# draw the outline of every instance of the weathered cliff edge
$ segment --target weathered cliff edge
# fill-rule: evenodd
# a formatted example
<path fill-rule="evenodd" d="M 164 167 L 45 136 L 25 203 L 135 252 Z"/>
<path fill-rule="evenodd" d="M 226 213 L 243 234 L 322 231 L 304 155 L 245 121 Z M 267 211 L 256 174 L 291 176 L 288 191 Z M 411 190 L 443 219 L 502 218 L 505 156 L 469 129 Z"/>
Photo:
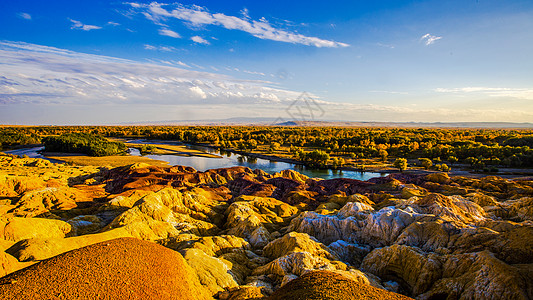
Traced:
<path fill-rule="evenodd" d="M 82 250 L 117 243 L 123 247 L 140 247 L 131 238 L 159 244 L 175 255 L 178 268 L 173 274 L 182 273 L 202 297 L 224 299 L 280 299 L 288 297 L 318 297 L 323 299 L 358 298 L 402 299 L 399 293 L 418 299 L 533 299 L 533 182 L 530 177 L 520 179 L 448 177 L 445 173 L 417 176 L 397 174 L 364 182 L 350 179 L 317 180 L 290 170 L 271 175 L 262 171 L 239 167 L 198 172 L 190 167 L 157 167 L 141 164 L 111 169 L 58 165 L 42 160 L 0 155 L 0 273 L 4 284 L 0 285 L 0 295 L 9 296 L 18 291 L 34 289 L 40 283 L 29 280 L 38 272 L 51 273 L 53 263 L 71 264 L 73 255 L 83 256 L 95 251 Z M 137 278 L 133 264 L 143 262 L 138 255 L 122 264 L 124 278 Z M 114 260 L 102 254 L 84 257 L 98 266 Z M 60 293 L 70 285 L 55 280 L 50 291 Z M 150 252 L 163 250 L 145 250 L 147 260 Z M 115 272 L 112 278 L 122 277 Z M 95 292 L 85 287 L 87 293 Z"/>

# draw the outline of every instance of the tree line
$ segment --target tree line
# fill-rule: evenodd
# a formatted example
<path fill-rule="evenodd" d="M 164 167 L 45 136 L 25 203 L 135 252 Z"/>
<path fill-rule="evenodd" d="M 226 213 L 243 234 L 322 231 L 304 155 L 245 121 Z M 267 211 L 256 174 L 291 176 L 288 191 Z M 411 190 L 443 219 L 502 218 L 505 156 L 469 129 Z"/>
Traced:
<path fill-rule="evenodd" d="M 49 136 L 42 139 L 46 152 L 84 153 L 90 156 L 104 156 L 115 155 L 125 153 L 127 148 L 123 142 L 113 142 L 108 140 L 102 136 L 85 133 L 67 133 L 57 136 Z"/>
<path fill-rule="evenodd" d="M 477 168 L 490 166 L 533 167 L 533 130 L 463 129 L 393 128 L 302 127 L 217 126 L 41 126 L 39 127 L 0 127 L 0 139 L 5 147 L 38 141 L 44 137 L 69 133 L 84 133 L 108 137 L 139 138 L 173 140 L 194 143 L 206 144 L 223 149 L 252 150 L 266 146 L 269 152 L 275 152 L 282 148 L 288 149 L 295 159 L 320 164 L 327 153 L 330 163 L 333 158 L 354 159 L 374 158 L 384 160 L 392 158 L 426 158 L 438 162 L 445 161 L 451 164 L 459 162 Z"/>

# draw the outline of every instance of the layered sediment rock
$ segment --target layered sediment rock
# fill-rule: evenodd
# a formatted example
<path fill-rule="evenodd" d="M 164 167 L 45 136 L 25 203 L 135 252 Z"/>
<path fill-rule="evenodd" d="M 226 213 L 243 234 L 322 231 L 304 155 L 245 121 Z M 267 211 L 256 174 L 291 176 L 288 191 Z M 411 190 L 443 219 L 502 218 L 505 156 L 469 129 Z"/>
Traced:
<path fill-rule="evenodd" d="M 359 295 L 395 299 L 403 298 L 384 289 L 420 299 L 532 299 L 533 265 L 533 181 L 526 179 L 509 180 L 492 176 L 483 178 L 451 177 L 443 173 L 424 175 L 397 174 L 365 181 L 346 179 L 320 180 L 308 178 L 294 171 L 285 171 L 271 175 L 259 170 L 239 167 L 198 172 L 188 167 L 156 167 L 140 164 L 108 170 L 56 165 L 35 160 L 0 156 L 0 275 L 10 274 L 23 267 L 87 246 L 120 238 L 134 238 L 158 243 L 174 253 L 182 253 L 189 268 L 187 272 L 194 275 L 210 297 L 222 299 L 257 299 L 271 296 L 273 300 L 300 295 L 341 298 Z M 10 290 L 8 284 L 1 289 Z"/>

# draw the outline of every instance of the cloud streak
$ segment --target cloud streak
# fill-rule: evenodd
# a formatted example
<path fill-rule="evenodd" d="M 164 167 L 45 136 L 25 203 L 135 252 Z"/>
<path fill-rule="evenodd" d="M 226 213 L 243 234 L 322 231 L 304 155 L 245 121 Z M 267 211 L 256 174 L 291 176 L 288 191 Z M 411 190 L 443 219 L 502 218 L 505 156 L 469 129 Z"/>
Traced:
<path fill-rule="evenodd" d="M 179 34 L 176 32 L 169 29 L 163 28 L 161 29 L 159 29 L 159 34 L 165 36 L 167 36 L 175 38 L 181 38 L 180 34 Z"/>
<path fill-rule="evenodd" d="M 513 88 L 491 87 L 464 87 L 460 88 L 439 88 L 435 89 L 435 92 L 442 93 L 465 94 L 480 94 L 485 95 L 491 97 L 500 97 L 520 99 L 529 100 L 533 100 L 533 88 Z"/>
<path fill-rule="evenodd" d="M 176 19 L 181 20 L 194 27 L 200 27 L 209 25 L 222 27 L 229 30 L 236 30 L 248 33 L 255 37 L 262 39 L 310 46 L 335 48 L 342 47 L 348 47 L 349 45 L 345 43 L 308 36 L 286 30 L 281 28 L 277 28 L 272 25 L 264 18 L 257 20 L 251 20 L 247 13 L 241 17 L 231 16 L 221 13 L 210 13 L 207 8 L 195 5 L 187 6 L 180 4 L 165 5 L 157 2 L 153 2 L 149 4 L 133 3 L 128 3 L 132 8 L 142 13 L 145 17 L 162 26 L 167 19 Z"/>
<path fill-rule="evenodd" d="M 175 66 L 190 67 L 182 62 L 169 62 L 169 66 L 143 63 L 103 56 L 86 54 L 55 48 L 25 43 L 7 42 L 0 42 L 0 75 L 0 104 L 85 104 L 98 105 L 102 104 L 133 105 L 139 104 L 168 105 L 196 104 L 200 106 L 218 104 L 243 104 L 250 105 L 271 103 L 271 105 L 291 101 L 297 97 L 300 93 L 271 87 L 271 82 L 243 80 L 220 74 L 183 69 Z"/>
<path fill-rule="evenodd" d="M 88 25 L 84 24 L 81 22 L 76 20 L 70 19 L 70 20 L 73 24 L 72 23 L 71 29 L 75 29 L 79 30 L 88 31 L 92 30 L 101 29 L 102 27 L 94 25 Z"/>
<path fill-rule="evenodd" d="M 174 60 L 144 63 L 98 55 L 85 54 L 57 48 L 19 42 L 0 41 L 0 118 L 6 122 L 35 122 L 57 124 L 70 118 L 74 124 L 82 118 L 88 122 L 112 123 L 116 121 L 179 119 L 217 119 L 223 117 L 252 116 L 269 117 L 285 117 L 282 113 L 300 96 L 300 92 L 282 89 L 267 81 L 245 80 L 225 75 L 207 72 L 200 72 L 182 68 L 195 65 Z M 506 120 L 519 122 L 533 119 L 533 102 L 525 99 L 533 99 L 533 89 L 492 87 L 464 87 L 460 88 L 441 88 L 432 91 L 436 94 L 473 94 L 475 99 L 494 97 L 518 98 L 527 103 L 520 109 L 505 108 L 506 102 L 498 98 L 493 100 L 498 104 L 466 107 L 437 107 L 433 104 L 425 107 L 393 105 L 357 104 L 324 101 L 315 95 L 311 95 L 325 112 L 323 120 L 386 121 L 390 120 L 405 121 L 499 121 Z M 245 73 L 262 74 L 244 70 Z M 150 118 L 146 114 L 147 110 L 151 112 Z M 72 117 L 77 111 L 77 118 Z"/>
<path fill-rule="evenodd" d="M 419 39 L 424 42 L 426 46 L 428 46 L 435 43 L 438 40 L 442 39 L 442 37 L 432 35 L 428 33 L 424 35 Z"/>
<path fill-rule="evenodd" d="M 194 36 L 190 38 L 192 39 L 191 40 L 195 42 L 196 43 L 207 45 L 210 45 L 210 43 L 206 40 L 203 38 L 199 36 Z"/>
<path fill-rule="evenodd" d="M 32 16 L 31 15 L 27 13 L 22 12 L 17 14 L 20 18 L 22 18 L 26 20 L 32 20 Z"/>

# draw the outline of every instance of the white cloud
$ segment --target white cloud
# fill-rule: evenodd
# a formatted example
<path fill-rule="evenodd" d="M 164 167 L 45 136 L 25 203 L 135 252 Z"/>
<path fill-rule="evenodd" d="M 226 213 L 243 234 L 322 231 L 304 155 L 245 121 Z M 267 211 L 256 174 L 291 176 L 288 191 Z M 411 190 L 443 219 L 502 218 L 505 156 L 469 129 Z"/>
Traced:
<path fill-rule="evenodd" d="M 77 29 L 87 31 L 98 29 L 100 29 L 103 27 L 92 25 L 86 25 L 76 20 L 70 19 L 70 20 L 73 24 L 72 23 L 71 29 Z"/>
<path fill-rule="evenodd" d="M 392 49 L 396 48 L 395 47 L 394 45 L 390 44 L 377 43 L 376 45 L 382 47 Z"/>
<path fill-rule="evenodd" d="M 145 50 L 150 50 L 166 52 L 175 52 L 178 50 L 174 47 L 170 46 L 158 46 L 147 44 L 145 44 L 144 47 Z"/>
<path fill-rule="evenodd" d="M 238 116 L 287 117 L 285 111 L 300 96 L 300 92 L 281 89 L 267 81 L 245 80 L 225 75 L 180 68 L 180 61 L 167 61 L 173 65 L 162 66 L 162 61 L 151 64 L 97 55 L 84 54 L 67 50 L 19 42 L 0 41 L 0 120 L 6 122 L 59 124 L 68 119 L 70 123 L 87 122 L 113 123 L 118 121 L 176 119 L 213 119 Z M 435 101 L 425 106 L 356 104 L 327 102 L 311 95 L 326 113 L 321 119 L 330 120 L 388 121 L 506 121 L 525 122 L 533 120 L 533 101 L 522 100 L 519 105 L 509 105 L 510 101 L 493 100 L 497 105 L 473 105 L 469 108 L 459 105 L 455 107 L 436 107 Z M 464 88 L 438 89 L 439 93 L 458 93 L 518 97 L 522 99 L 533 99 L 533 88 L 469 87 Z M 151 117 L 147 117 L 147 111 L 151 112 Z M 58 115 L 59 110 L 64 116 Z M 87 110 L 93 111 L 88 115 Z"/>
<path fill-rule="evenodd" d="M 374 93 L 378 93 L 391 94 L 406 95 L 408 94 L 407 92 L 395 91 L 378 90 L 372 90 L 368 92 Z"/>
<path fill-rule="evenodd" d="M 144 47 L 144 49 L 149 50 L 156 50 L 159 49 L 155 46 L 147 44 L 145 44 Z"/>
<path fill-rule="evenodd" d="M 149 4 L 129 3 L 132 7 L 138 9 L 147 18 L 153 21 L 157 24 L 161 24 L 169 18 L 175 18 L 187 22 L 190 26 L 199 27 L 207 25 L 221 26 L 229 30 L 237 30 L 249 33 L 257 38 L 290 43 L 319 47 L 345 47 L 349 46 L 348 44 L 314 37 L 307 36 L 280 28 L 276 28 L 272 25 L 264 18 L 257 20 L 250 20 L 245 16 L 241 18 L 220 13 L 211 13 L 206 8 L 194 5 L 187 7 L 181 4 L 166 5 L 155 2 Z M 163 6 L 171 7 L 168 11 Z"/>
<path fill-rule="evenodd" d="M 243 8 L 240 12 L 244 20 L 245 19 L 247 20 L 251 19 L 249 14 L 249 10 L 247 8 Z"/>
<path fill-rule="evenodd" d="M 176 61 L 172 60 L 171 62 L 182 67 L 191 68 L 189 65 L 181 61 Z"/>
<path fill-rule="evenodd" d="M 159 34 L 162 35 L 171 37 L 176 38 L 181 38 L 181 36 L 176 32 L 168 29 L 162 28 L 163 29 L 159 29 Z"/>
<path fill-rule="evenodd" d="M 121 23 L 113 22 L 114 21 L 110 21 L 106 24 L 108 25 L 115 26 L 119 26 L 120 24 Z"/>
<path fill-rule="evenodd" d="M 503 97 L 529 100 L 533 100 L 533 88 L 513 88 L 491 87 L 465 87 L 461 88 L 438 88 L 434 90 L 437 92 L 442 93 L 469 94 L 476 93 L 492 97 Z"/>
<path fill-rule="evenodd" d="M 197 86 L 195 86 L 188 89 L 193 93 L 193 95 L 200 97 L 202 99 L 206 99 L 207 97 L 206 93 L 202 90 L 203 89 Z"/>
<path fill-rule="evenodd" d="M 253 105 L 258 103 L 265 104 L 282 101 L 289 103 L 299 96 L 298 92 L 269 87 L 270 82 L 237 79 L 226 75 L 183 69 L 175 66 L 190 66 L 180 61 L 159 61 L 154 64 L 143 63 L 103 56 L 79 53 L 67 50 L 19 42 L 0 41 L 0 75 L 0 105 L 37 104 L 47 105 L 51 104 L 70 105 L 77 104 L 97 105 L 102 104 L 127 105 L 169 105 L 196 104 L 198 100 L 202 99 L 201 105 L 211 105 L 216 104 L 233 105 L 238 104 Z M 157 46 L 145 45 L 146 49 L 157 49 Z"/>
<path fill-rule="evenodd" d="M 191 40 L 195 42 L 196 43 L 208 45 L 210 45 L 210 43 L 206 40 L 203 38 L 199 36 L 194 36 L 190 38 L 192 39 Z"/>
<path fill-rule="evenodd" d="M 31 15 L 27 13 L 22 12 L 17 14 L 20 18 L 22 18 L 28 20 L 32 20 L 32 16 Z"/>
<path fill-rule="evenodd" d="M 432 35 L 428 33 L 424 35 L 419 39 L 422 41 L 424 41 L 425 45 L 430 45 L 434 43 L 438 40 L 443 38 L 441 37 Z"/>
<path fill-rule="evenodd" d="M 243 72 L 248 74 L 257 75 L 265 76 L 265 74 L 261 72 L 252 71 L 244 70 L 243 71 Z"/>
<path fill-rule="evenodd" d="M 200 69 L 204 70 L 206 68 L 204 67 L 194 63 L 191 63 L 192 66 L 197 68 Z"/>

